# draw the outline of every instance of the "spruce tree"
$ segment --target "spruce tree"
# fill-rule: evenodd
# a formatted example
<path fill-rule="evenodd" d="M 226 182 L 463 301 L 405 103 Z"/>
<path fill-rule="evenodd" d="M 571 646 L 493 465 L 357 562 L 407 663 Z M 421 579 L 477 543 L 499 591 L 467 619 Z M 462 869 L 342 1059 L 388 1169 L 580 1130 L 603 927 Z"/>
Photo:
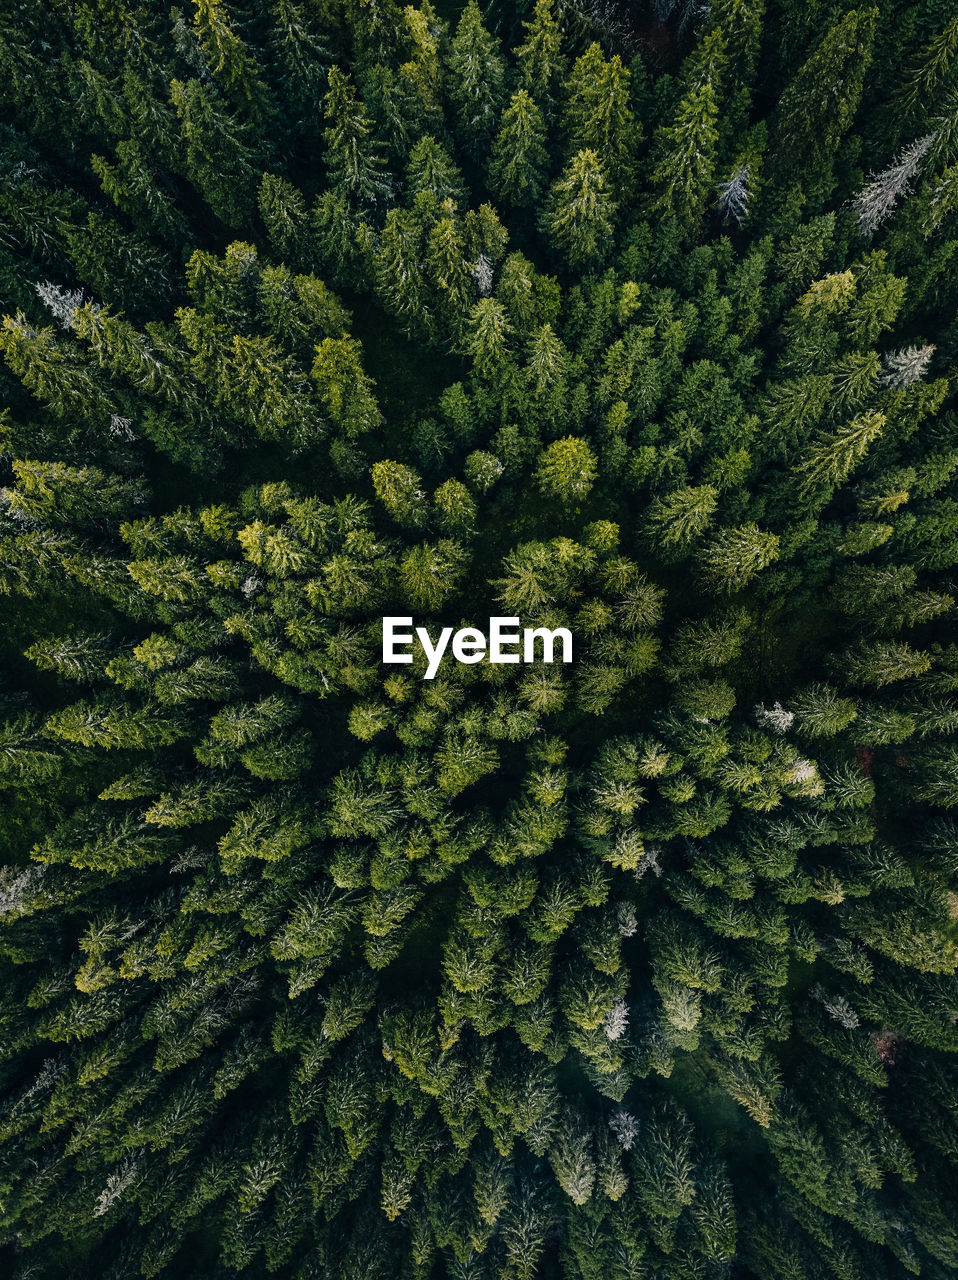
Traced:
<path fill-rule="evenodd" d="M 617 209 L 601 160 L 595 151 L 586 149 L 576 154 L 561 177 L 552 185 L 543 219 L 543 228 L 551 244 L 572 267 L 593 267 L 599 265 L 609 254 Z"/>

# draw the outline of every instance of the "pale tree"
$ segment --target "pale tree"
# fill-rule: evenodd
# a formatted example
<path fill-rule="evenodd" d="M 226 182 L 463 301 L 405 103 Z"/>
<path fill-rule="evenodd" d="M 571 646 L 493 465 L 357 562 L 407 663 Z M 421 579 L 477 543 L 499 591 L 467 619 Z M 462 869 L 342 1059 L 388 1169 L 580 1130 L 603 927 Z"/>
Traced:
<path fill-rule="evenodd" d="M 91 307 L 95 311 L 101 310 L 96 304 L 88 303 L 82 289 L 68 290 L 50 282 L 38 282 L 34 287 L 41 300 L 51 313 L 59 326 L 70 331 L 76 328 L 76 313 L 83 306 Z"/>
<path fill-rule="evenodd" d="M 902 349 L 896 352 L 887 352 L 883 358 L 880 379 L 881 384 L 887 387 L 902 388 L 909 386 L 924 377 L 936 348 L 933 343 L 922 346 L 914 346 Z"/>
<path fill-rule="evenodd" d="M 612 1115 L 609 1120 L 609 1128 L 625 1151 L 630 1151 L 641 1131 L 641 1125 L 634 1115 L 620 1107 Z"/>
<path fill-rule="evenodd" d="M 748 213 L 748 206 L 751 195 L 750 186 L 750 166 L 746 164 L 739 167 L 729 179 L 718 184 L 716 206 L 723 221 L 734 221 L 738 226 L 743 223 Z"/>
<path fill-rule="evenodd" d="M 847 998 L 841 995 L 830 995 L 818 982 L 809 991 L 810 996 L 821 1004 L 828 1014 L 843 1027 L 847 1030 L 855 1030 L 860 1024 L 860 1020 Z"/>
<path fill-rule="evenodd" d="M 933 132 L 918 140 L 905 149 L 894 163 L 879 173 L 872 175 L 870 180 L 854 199 L 853 204 L 860 234 L 870 237 L 891 216 L 899 200 L 910 192 L 912 181 L 920 169 L 922 161 L 935 139 Z"/>
<path fill-rule="evenodd" d="M 767 729 L 777 735 L 785 734 L 792 727 L 795 717 L 794 713 L 783 708 L 781 703 L 777 701 L 770 707 L 766 707 L 763 703 L 756 704 L 753 710 L 753 717 L 757 725 L 761 728 Z"/>

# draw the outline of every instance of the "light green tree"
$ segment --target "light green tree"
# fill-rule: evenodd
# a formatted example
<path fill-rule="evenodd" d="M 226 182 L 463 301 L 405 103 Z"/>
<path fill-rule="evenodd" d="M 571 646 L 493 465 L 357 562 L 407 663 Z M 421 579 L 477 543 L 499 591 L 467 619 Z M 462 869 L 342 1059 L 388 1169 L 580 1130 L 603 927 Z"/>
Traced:
<path fill-rule="evenodd" d="M 599 266 L 611 252 L 617 207 L 602 161 L 595 151 L 587 149 L 576 153 L 561 177 L 552 186 L 542 222 L 543 228 L 551 244 L 573 269 Z"/>
<path fill-rule="evenodd" d="M 586 441 L 573 437 L 565 437 L 550 444 L 540 456 L 536 469 L 536 482 L 543 496 L 565 503 L 579 502 L 589 494 L 597 476 L 597 464 L 595 456 Z"/>

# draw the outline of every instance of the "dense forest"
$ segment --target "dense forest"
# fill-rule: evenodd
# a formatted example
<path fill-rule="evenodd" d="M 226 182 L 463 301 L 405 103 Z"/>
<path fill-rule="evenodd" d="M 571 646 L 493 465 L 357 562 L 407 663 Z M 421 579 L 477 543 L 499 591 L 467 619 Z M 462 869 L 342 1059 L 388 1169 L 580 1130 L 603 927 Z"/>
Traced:
<path fill-rule="evenodd" d="M 896 1280 L 958 1277 L 958 646 L 954 629 L 958 523 L 958 21 L 953 0 L 490 0 L 177 0 L 7 0 L 0 8 L 0 655 L 0 1271 L 19 1280 L 226 1280 Z M 383 616 L 412 615 L 433 634 L 506 615 L 575 636 L 573 662 L 517 664 L 383 664 Z"/>

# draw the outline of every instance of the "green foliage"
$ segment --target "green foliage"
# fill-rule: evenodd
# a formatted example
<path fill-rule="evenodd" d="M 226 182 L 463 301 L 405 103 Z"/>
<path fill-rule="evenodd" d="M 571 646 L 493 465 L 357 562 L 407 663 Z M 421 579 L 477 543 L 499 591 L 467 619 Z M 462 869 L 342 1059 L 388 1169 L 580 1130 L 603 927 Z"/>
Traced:
<path fill-rule="evenodd" d="M 955 1276 L 958 653 L 953 636 L 958 533 L 957 22 L 946 3 L 713 0 L 713 4 L 352 0 L 26 3 L 0 16 L 0 471 L 0 843 L 0 1270 L 14 1278 L 261 1276 L 355 1280 L 857 1280 Z M 385 615 L 455 641 L 433 670 L 417 638 L 406 663 L 382 662 Z M 493 616 L 530 633 L 514 663 L 481 652 Z"/>
<path fill-rule="evenodd" d="M 583 500 L 590 491 L 597 475 L 597 465 L 595 456 L 585 441 L 571 437 L 566 437 L 549 445 L 543 452 L 539 460 L 536 471 L 537 484 L 545 497 L 557 499 L 565 503 Z"/>
<path fill-rule="evenodd" d="M 575 154 L 563 174 L 552 187 L 543 221 L 543 228 L 550 243 L 572 269 L 601 266 L 608 254 L 617 208 L 601 158 L 594 150 L 584 149 Z"/>
<path fill-rule="evenodd" d="M 492 146 L 489 169 L 490 186 L 498 199 L 505 204 L 517 207 L 536 207 L 545 191 L 549 157 L 545 146 L 546 134 L 542 113 L 526 89 L 520 89 L 514 96 L 503 115 L 501 127 Z"/>

